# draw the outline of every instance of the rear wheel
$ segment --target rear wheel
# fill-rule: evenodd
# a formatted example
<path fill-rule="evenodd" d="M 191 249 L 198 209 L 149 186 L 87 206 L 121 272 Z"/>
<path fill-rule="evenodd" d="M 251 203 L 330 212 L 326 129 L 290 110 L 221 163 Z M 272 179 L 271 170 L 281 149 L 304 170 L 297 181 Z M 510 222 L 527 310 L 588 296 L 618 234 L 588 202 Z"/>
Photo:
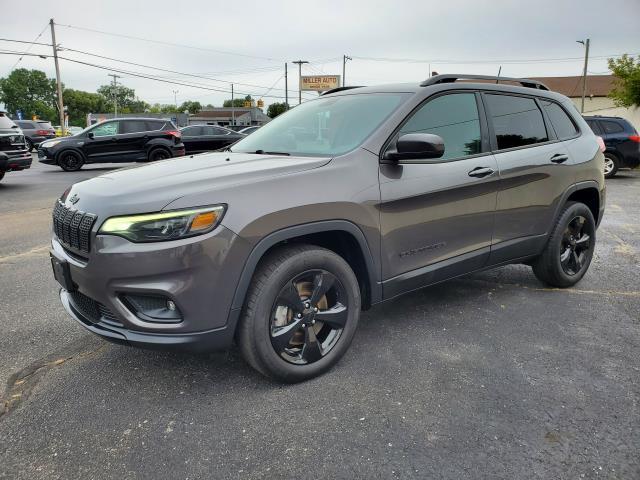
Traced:
<path fill-rule="evenodd" d="M 149 153 L 148 157 L 149 161 L 157 161 L 167 159 L 171 157 L 171 154 L 166 150 L 162 148 L 155 148 Z"/>
<path fill-rule="evenodd" d="M 307 245 L 279 248 L 262 261 L 252 281 L 237 333 L 238 343 L 243 356 L 250 365 L 263 374 L 281 381 L 293 383 L 306 380 L 321 374 L 331 368 L 347 351 L 355 332 L 360 312 L 360 291 L 356 277 L 348 264 L 334 252 L 318 247 Z"/>
<path fill-rule="evenodd" d="M 66 171 L 75 171 L 80 170 L 84 163 L 84 159 L 80 153 L 73 151 L 65 151 L 60 154 L 58 159 L 58 163 L 61 168 Z"/>
<path fill-rule="evenodd" d="M 615 154 L 609 153 L 605 153 L 604 156 L 605 157 L 604 164 L 604 174 L 605 178 L 611 178 L 615 176 L 618 170 L 619 166 L 619 161 Z"/>
<path fill-rule="evenodd" d="M 596 224 L 590 209 L 582 203 L 571 202 L 566 205 L 557 222 L 545 248 L 541 255 L 532 263 L 533 271 L 537 278 L 551 286 L 563 288 L 573 286 L 582 278 L 588 269 L 594 252 L 596 237 Z"/>
<path fill-rule="evenodd" d="M 0 172 L 0 181 L 4 178 L 5 172 Z"/>

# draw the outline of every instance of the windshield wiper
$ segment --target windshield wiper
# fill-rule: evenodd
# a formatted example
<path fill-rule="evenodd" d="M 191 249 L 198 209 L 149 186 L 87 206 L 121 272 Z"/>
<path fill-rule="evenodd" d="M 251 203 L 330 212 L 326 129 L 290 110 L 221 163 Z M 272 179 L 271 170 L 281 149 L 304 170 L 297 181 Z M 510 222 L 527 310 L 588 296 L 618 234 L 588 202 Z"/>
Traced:
<path fill-rule="evenodd" d="M 254 152 L 256 154 L 276 155 L 290 156 L 290 153 L 284 152 L 267 151 L 260 149 L 259 149 Z"/>

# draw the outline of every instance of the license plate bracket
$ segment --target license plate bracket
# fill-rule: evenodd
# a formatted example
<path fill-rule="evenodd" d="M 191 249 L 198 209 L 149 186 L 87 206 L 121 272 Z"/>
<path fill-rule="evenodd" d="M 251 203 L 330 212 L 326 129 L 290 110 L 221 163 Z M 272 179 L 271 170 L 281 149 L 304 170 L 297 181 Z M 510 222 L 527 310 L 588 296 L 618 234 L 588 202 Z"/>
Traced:
<path fill-rule="evenodd" d="M 51 261 L 54 277 L 59 284 L 68 292 L 72 292 L 76 290 L 76 288 L 72 280 L 71 274 L 70 267 L 69 263 L 65 260 L 59 258 L 53 254 L 50 254 Z"/>

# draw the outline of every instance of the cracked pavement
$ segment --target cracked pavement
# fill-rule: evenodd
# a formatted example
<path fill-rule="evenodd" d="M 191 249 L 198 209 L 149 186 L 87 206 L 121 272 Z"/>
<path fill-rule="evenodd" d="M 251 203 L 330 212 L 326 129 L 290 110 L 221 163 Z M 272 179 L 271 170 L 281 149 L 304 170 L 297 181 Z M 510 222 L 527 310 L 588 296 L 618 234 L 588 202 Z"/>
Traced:
<path fill-rule="evenodd" d="M 365 313 L 349 352 L 331 373 L 297 386 L 271 383 L 248 368 L 235 352 L 199 356 L 145 351 L 109 344 L 86 332 L 63 312 L 50 270 L 47 249 L 51 205 L 68 184 L 104 172 L 102 165 L 71 174 L 35 163 L 31 171 L 8 174 L 0 185 L 0 288 L 2 292 L 0 351 L 1 406 L 0 413 L 0 478 L 22 479 L 113 478 L 491 478 L 640 478 L 640 287 L 637 280 L 640 263 L 640 172 L 623 171 L 608 183 L 608 203 L 591 269 L 577 287 L 567 290 L 545 288 L 525 266 L 512 266 L 475 274 L 409 294 Z"/>

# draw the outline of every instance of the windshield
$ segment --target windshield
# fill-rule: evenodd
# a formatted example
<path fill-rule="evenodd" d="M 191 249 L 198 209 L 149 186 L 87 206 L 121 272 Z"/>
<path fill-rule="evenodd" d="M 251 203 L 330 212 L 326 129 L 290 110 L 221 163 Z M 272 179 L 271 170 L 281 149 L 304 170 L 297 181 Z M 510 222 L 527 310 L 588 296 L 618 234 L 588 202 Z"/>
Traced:
<path fill-rule="evenodd" d="M 406 94 L 395 93 L 391 94 L 355 94 L 323 98 L 306 102 L 279 116 L 234 145 L 230 151 L 246 153 L 287 153 L 293 155 L 309 155 L 334 156 L 346 153 L 359 146 L 399 105 Z"/>

